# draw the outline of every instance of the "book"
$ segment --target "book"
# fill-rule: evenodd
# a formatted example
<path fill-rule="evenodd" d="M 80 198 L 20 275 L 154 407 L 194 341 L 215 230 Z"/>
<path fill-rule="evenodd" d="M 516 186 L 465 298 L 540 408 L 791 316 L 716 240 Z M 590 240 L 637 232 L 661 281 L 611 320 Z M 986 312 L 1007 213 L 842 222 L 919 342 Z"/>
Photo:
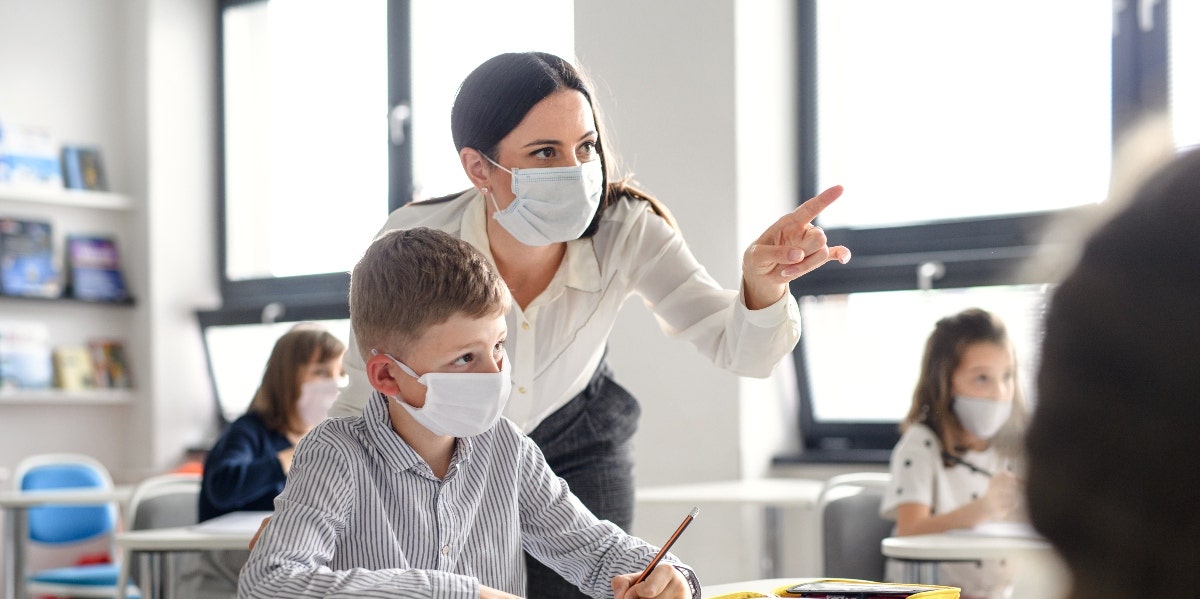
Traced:
<path fill-rule="evenodd" d="M 108 187 L 107 180 L 101 157 L 101 152 L 99 148 L 88 146 L 67 145 L 62 148 L 62 166 L 64 186 L 69 189 L 77 189 L 107 191 Z"/>
<path fill-rule="evenodd" d="M 95 371 L 91 351 L 85 346 L 79 345 L 77 346 L 57 346 L 53 351 L 54 379 L 55 387 L 64 390 L 78 390 L 95 388 Z"/>
<path fill-rule="evenodd" d="M 72 296 L 78 299 L 93 301 L 121 302 L 129 299 L 123 275 L 121 270 L 118 250 L 115 238 L 107 235 L 86 235 L 72 234 L 67 237 L 67 268 L 70 292 Z"/>
<path fill-rule="evenodd" d="M 0 293 L 7 295 L 33 297 L 58 297 L 61 293 L 62 284 L 55 257 L 52 230 L 50 222 L 12 218 L 0 218 Z"/>
<path fill-rule="evenodd" d="M 88 340 L 87 345 L 91 354 L 94 371 L 94 378 L 96 386 L 102 388 L 132 388 L 132 383 L 123 341 L 115 339 L 104 339 L 96 338 Z"/>
<path fill-rule="evenodd" d="M 0 389 L 6 390 L 19 389 L 49 389 L 52 383 L 52 370 L 51 351 L 47 341 L 49 331 L 44 323 L 22 322 L 0 322 Z"/>
<path fill-rule="evenodd" d="M 33 126 L 0 122 L 0 185 L 40 189 L 57 189 L 63 187 L 62 170 L 57 141 L 45 128 Z"/>

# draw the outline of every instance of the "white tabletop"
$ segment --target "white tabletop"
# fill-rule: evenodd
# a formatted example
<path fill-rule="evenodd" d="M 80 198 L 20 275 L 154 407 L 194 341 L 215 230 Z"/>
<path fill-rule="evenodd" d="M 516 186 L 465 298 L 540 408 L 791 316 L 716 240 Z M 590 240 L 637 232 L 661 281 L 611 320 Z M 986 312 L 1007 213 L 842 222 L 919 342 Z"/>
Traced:
<path fill-rule="evenodd" d="M 639 488 L 636 492 L 637 501 L 651 503 L 691 503 L 754 504 L 778 507 L 793 507 L 808 508 L 815 507 L 824 483 L 818 480 L 791 478 L 770 478 L 723 481 Z"/>
<path fill-rule="evenodd" d="M 115 501 L 125 503 L 132 497 L 133 486 L 118 486 L 111 489 L 99 489 L 95 488 L 81 489 L 52 489 L 32 491 L 11 490 L 5 491 L 0 491 L 0 508 L 25 508 L 46 505 L 85 505 Z"/>
<path fill-rule="evenodd" d="M 898 559 L 927 561 L 960 560 L 971 560 L 1014 557 L 1018 555 L 1043 552 L 1053 552 L 1052 546 L 1045 539 L 1022 536 L 1000 536 L 973 534 L 966 531 L 956 532 L 947 533 L 890 537 L 883 540 L 881 546 L 882 553 L 886 556 Z"/>
<path fill-rule="evenodd" d="M 263 519 L 273 513 L 269 511 L 245 511 L 226 514 L 195 525 L 122 532 L 115 535 L 115 541 L 119 549 L 126 551 L 151 551 L 156 552 L 247 549 L 250 541 L 259 528 Z"/>

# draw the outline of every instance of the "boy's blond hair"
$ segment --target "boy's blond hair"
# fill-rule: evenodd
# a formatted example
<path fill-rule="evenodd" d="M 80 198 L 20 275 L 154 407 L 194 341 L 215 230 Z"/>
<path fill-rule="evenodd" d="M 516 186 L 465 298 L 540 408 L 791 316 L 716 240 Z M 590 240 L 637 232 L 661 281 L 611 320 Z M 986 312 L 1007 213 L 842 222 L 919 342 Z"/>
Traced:
<path fill-rule="evenodd" d="M 409 349 L 430 327 L 445 322 L 456 313 L 475 318 L 506 313 L 511 303 L 510 293 L 495 268 L 481 253 L 468 243 L 439 230 L 418 227 L 410 229 L 389 231 L 379 236 L 369 247 L 352 271 L 349 298 L 351 324 L 360 354 L 367 361 L 373 348 L 403 358 Z"/>

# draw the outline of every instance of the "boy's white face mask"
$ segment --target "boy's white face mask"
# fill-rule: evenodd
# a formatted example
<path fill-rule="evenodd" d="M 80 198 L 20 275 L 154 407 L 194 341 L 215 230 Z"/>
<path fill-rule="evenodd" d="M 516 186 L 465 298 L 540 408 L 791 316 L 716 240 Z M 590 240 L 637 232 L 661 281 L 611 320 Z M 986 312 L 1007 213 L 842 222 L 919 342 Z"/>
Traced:
<path fill-rule="evenodd" d="M 991 439 L 1007 421 L 1012 409 L 1012 402 L 989 399 L 960 396 L 954 398 L 953 410 L 963 428 L 982 439 Z"/>
<path fill-rule="evenodd" d="M 427 388 L 424 406 L 416 409 L 397 397 L 392 400 L 403 407 L 419 423 L 437 435 L 460 437 L 469 437 L 484 433 L 498 421 L 510 395 L 512 386 L 506 357 L 502 360 L 500 371 L 495 373 L 454 373 L 432 372 L 419 376 L 409 367 L 389 354 L 383 354 L 394 361 L 401 369 Z"/>
<path fill-rule="evenodd" d="M 578 239 L 591 222 L 596 212 L 603 190 L 603 176 L 602 161 L 598 158 L 577 166 L 541 168 L 515 168 L 510 171 L 484 155 L 487 160 L 499 168 L 511 174 L 511 189 L 516 198 L 506 209 L 500 210 L 493 195 L 490 199 L 496 209 L 493 216 L 515 239 L 528 246 L 541 246 Z"/>

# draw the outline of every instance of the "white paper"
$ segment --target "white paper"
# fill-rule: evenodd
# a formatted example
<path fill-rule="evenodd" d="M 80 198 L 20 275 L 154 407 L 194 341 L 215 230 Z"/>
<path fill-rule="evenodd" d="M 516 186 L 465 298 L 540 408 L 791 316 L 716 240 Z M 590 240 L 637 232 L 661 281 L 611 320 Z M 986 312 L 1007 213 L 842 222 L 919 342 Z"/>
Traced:
<path fill-rule="evenodd" d="M 262 523 L 263 519 L 272 515 L 273 511 L 240 511 L 225 514 L 192 526 L 193 531 L 215 534 L 251 534 L 257 531 Z"/>

